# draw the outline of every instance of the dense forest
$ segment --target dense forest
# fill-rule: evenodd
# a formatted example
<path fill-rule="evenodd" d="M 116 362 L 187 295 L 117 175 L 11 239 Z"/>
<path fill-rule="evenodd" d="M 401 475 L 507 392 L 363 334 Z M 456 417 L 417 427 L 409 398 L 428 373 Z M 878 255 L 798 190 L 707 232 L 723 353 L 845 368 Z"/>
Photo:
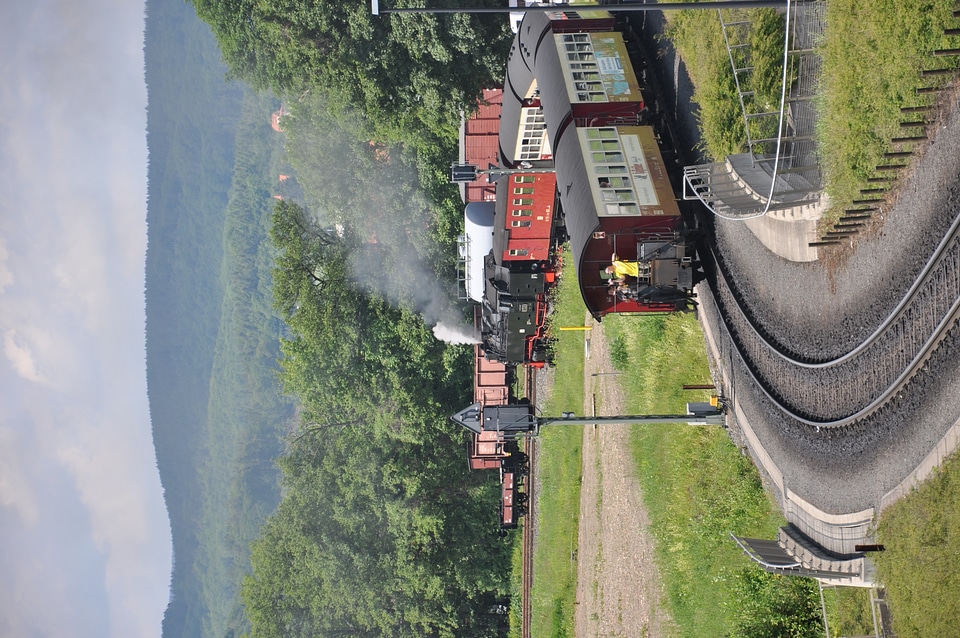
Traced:
<path fill-rule="evenodd" d="M 445 173 L 455 154 L 460 113 L 473 107 L 480 88 L 498 83 L 510 35 L 503 17 L 372 17 L 367 3 L 195 2 L 197 13 L 209 22 L 221 48 L 187 3 L 148 0 L 145 53 L 147 66 L 149 166 L 147 301 L 148 376 L 155 445 L 173 531 L 175 561 L 163 631 L 166 636 L 278 635 L 487 636 L 503 631 L 511 546 L 495 534 L 496 482 L 466 470 L 463 434 L 447 418 L 470 398 L 471 350 L 438 342 L 429 328 L 439 320 L 465 322 L 465 309 L 455 302 L 455 237 L 462 222 L 462 206 Z M 270 130 L 269 113 L 284 102 L 283 135 Z"/>
<path fill-rule="evenodd" d="M 199 626 L 200 587 L 193 573 L 197 555 L 196 523 L 201 515 L 198 463 L 204 444 L 204 432 L 223 292 L 221 281 L 223 218 L 233 166 L 233 136 L 241 111 L 242 88 L 223 82 L 215 42 L 202 37 L 206 25 L 191 17 L 190 6 L 175 2 L 151 0 L 146 3 L 145 57 L 148 92 L 148 243 L 146 267 L 146 331 L 148 388 L 155 448 L 173 535 L 175 561 L 171 582 L 171 603 L 164 618 L 165 631 L 181 635 Z"/>
<path fill-rule="evenodd" d="M 203 635 L 221 635 L 244 627 L 237 596 L 242 576 L 249 571 L 249 543 L 258 536 L 260 527 L 279 501 L 279 473 L 274 461 L 282 449 L 282 437 L 293 427 L 293 401 L 282 395 L 276 374 L 283 323 L 272 309 L 273 250 L 267 239 L 274 193 L 281 188 L 278 178 L 282 166 L 282 138 L 270 128 L 270 113 L 278 104 L 272 97 L 247 94 L 235 136 L 234 171 L 224 216 L 223 257 L 219 271 L 224 291 L 210 383 L 206 434 L 199 465 L 203 505 L 198 534 L 198 553 L 195 571 L 202 588 L 204 618 Z"/>
<path fill-rule="evenodd" d="M 424 146 L 455 134 L 461 106 L 471 107 L 480 85 L 500 80 L 510 35 L 504 17 L 479 17 L 470 14 L 372 16 L 369 1 L 357 0 L 304 2 L 297 0 L 194 0 L 199 17 L 211 24 L 231 73 L 256 87 L 294 98 L 320 88 L 330 99 L 333 110 L 360 110 L 375 139 L 385 142 L 422 140 Z M 480 0 L 476 6 L 496 4 L 488 0 Z"/>
<path fill-rule="evenodd" d="M 502 621 L 493 611 L 507 599 L 506 578 L 509 571 L 509 547 L 496 535 L 493 514 L 498 496 L 496 483 L 466 469 L 463 434 L 449 422 L 450 409 L 468 399 L 471 360 L 465 347 L 450 347 L 436 340 L 420 315 L 407 306 L 398 306 L 354 280 L 350 263 L 357 252 L 378 251 L 377 245 L 361 245 L 351 233 L 320 226 L 299 205 L 278 204 L 271 235 L 280 251 L 275 272 L 275 295 L 278 308 L 285 311 L 293 336 L 283 341 L 282 380 L 302 403 L 301 426 L 280 463 L 284 473 L 285 497 L 253 549 L 253 575 L 244 582 L 245 607 L 256 635 L 271 636 L 462 636 L 494 634 Z"/>

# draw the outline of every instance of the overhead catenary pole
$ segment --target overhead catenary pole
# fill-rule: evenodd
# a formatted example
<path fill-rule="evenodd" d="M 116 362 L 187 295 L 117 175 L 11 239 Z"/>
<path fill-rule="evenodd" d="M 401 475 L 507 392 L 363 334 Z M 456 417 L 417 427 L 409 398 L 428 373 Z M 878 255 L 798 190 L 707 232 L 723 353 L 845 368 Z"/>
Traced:
<path fill-rule="evenodd" d="M 654 424 L 685 423 L 693 425 L 724 425 L 724 417 L 722 412 L 716 411 L 710 414 L 698 415 L 694 414 L 678 415 L 633 415 L 580 417 L 572 416 L 546 417 L 540 417 L 536 419 L 538 429 L 550 425 L 597 425 L 620 424 L 628 425 L 639 424 Z"/>
<path fill-rule="evenodd" d="M 692 425 L 725 425 L 723 402 L 718 399 L 716 403 L 688 402 L 686 414 L 660 415 L 632 415 L 579 417 L 571 412 L 565 412 L 558 416 L 536 416 L 534 407 L 530 404 L 484 405 L 479 402 L 473 403 L 450 417 L 452 421 L 477 434 L 484 432 L 500 432 L 507 438 L 515 438 L 538 435 L 542 427 L 550 425 L 658 424 L 675 423 L 686 423 Z"/>
<path fill-rule="evenodd" d="M 614 5 L 544 5 L 520 7 L 452 7 L 430 8 L 423 7 L 409 8 L 381 8 L 379 0 L 371 0 L 371 8 L 373 16 L 389 13 L 435 13 L 439 14 L 460 13 L 510 13 L 545 12 L 563 10 L 583 10 L 600 9 L 617 13 L 683 10 L 712 10 L 766 8 L 785 8 L 792 3 L 788 0 L 722 0 L 714 2 L 678 2 Z"/>
<path fill-rule="evenodd" d="M 542 168 L 534 168 L 531 166 L 523 166 L 516 168 L 503 168 L 490 164 L 488 169 L 478 169 L 477 165 L 469 164 L 462 164 L 455 163 L 451 164 L 450 181 L 453 183 L 466 183 L 475 181 L 481 176 L 485 175 L 491 183 L 495 182 L 502 177 L 515 174 L 549 174 L 557 172 L 554 167 Z"/>

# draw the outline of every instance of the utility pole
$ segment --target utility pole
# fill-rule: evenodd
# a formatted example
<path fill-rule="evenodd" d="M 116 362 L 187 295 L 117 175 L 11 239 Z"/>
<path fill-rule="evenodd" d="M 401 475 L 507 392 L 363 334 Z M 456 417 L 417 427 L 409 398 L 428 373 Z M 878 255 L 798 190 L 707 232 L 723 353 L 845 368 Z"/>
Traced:
<path fill-rule="evenodd" d="M 504 176 L 515 174 L 551 174 L 556 172 L 555 167 L 541 168 L 523 167 L 512 169 L 498 167 L 492 164 L 486 169 L 479 169 L 476 165 L 468 164 L 459 164 L 455 163 L 451 165 L 450 178 L 451 183 L 466 183 L 475 181 L 482 175 L 486 175 L 491 183 Z"/>
<path fill-rule="evenodd" d="M 678 2 L 608 5 L 597 4 L 573 5 L 562 4 L 519 7 L 482 7 L 408 8 L 380 8 L 380 0 L 371 0 L 371 10 L 373 15 L 392 13 L 499 13 L 537 12 L 561 11 L 565 9 L 576 10 L 606 10 L 614 13 L 623 12 L 637 12 L 683 10 L 710 10 L 764 8 L 787 8 L 792 3 L 788 0 L 721 0 L 714 2 Z"/>
<path fill-rule="evenodd" d="M 504 438 L 515 438 L 538 435 L 542 427 L 549 425 L 649 424 L 682 423 L 694 425 L 724 425 L 723 403 L 687 403 L 687 413 L 670 415 L 632 415 L 579 417 L 568 411 L 558 416 L 537 416 L 531 404 L 498 405 L 483 406 L 480 402 L 472 404 L 450 417 L 452 421 L 477 434 L 493 431 L 502 433 Z"/>

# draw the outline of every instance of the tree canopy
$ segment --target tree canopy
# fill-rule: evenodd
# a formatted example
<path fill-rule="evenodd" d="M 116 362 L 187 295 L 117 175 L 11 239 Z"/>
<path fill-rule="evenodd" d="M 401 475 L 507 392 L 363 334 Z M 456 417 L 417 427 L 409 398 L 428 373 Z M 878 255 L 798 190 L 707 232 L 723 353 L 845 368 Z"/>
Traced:
<path fill-rule="evenodd" d="M 285 497 L 252 550 L 253 574 L 244 582 L 243 599 L 256 636 L 495 636 L 502 618 L 490 611 L 505 600 L 510 548 L 495 533 L 496 484 L 485 476 L 467 471 L 463 456 L 463 433 L 448 421 L 449 406 L 463 401 L 469 373 L 469 351 L 440 344 L 414 312 L 393 306 L 355 284 L 349 273 L 347 255 L 356 247 L 346 231 L 323 227 L 296 204 L 281 202 L 276 206 L 271 237 L 278 251 L 274 276 L 276 309 L 286 316 L 292 334 L 282 342 L 281 381 L 302 402 L 302 429 L 290 438 L 288 453 L 281 459 Z"/>
<path fill-rule="evenodd" d="M 504 56 L 511 37 L 505 18 L 472 14 L 396 14 L 372 16 L 367 0 L 193 0 L 199 16 L 212 26 L 231 74 L 260 89 L 270 89 L 279 95 L 297 97 L 312 89 L 320 89 L 335 97 L 341 106 L 361 109 L 372 121 L 383 123 L 381 130 L 407 131 L 414 129 L 455 132 L 460 109 L 470 104 L 482 86 L 501 82 Z"/>
<path fill-rule="evenodd" d="M 464 457 L 465 434 L 447 419 L 469 399 L 472 350 L 437 342 L 420 314 L 453 279 L 454 251 L 449 247 L 462 221 L 462 205 L 444 175 L 455 150 L 461 112 L 471 110 L 482 88 L 499 84 L 511 34 L 502 15 L 371 15 L 368 0 L 192 0 L 199 16 L 211 25 L 232 76 L 282 97 L 288 115 L 283 120 L 287 149 L 310 210 L 286 200 L 275 205 L 271 233 L 275 263 L 273 282 L 275 308 L 288 326 L 281 344 L 280 383 L 298 401 L 299 429 L 291 435 L 279 464 L 283 473 L 283 499 L 252 548 L 252 574 L 245 579 L 241 596 L 255 636 L 491 636 L 502 632 L 505 619 L 495 612 L 508 600 L 511 545 L 496 534 L 497 484 L 489 474 L 468 472 Z"/>

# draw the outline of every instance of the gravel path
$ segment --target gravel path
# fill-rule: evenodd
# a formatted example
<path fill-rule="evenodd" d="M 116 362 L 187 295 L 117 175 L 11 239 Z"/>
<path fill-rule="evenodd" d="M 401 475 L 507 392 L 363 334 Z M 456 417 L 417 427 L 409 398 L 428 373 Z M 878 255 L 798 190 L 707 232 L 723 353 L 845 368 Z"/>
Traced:
<path fill-rule="evenodd" d="M 649 520 L 642 502 L 642 491 L 634 472 L 629 446 L 630 426 L 607 425 L 603 427 L 585 426 L 582 453 L 583 465 L 577 566 L 578 576 L 575 636 L 582 638 L 603 636 L 654 637 L 676 634 L 671 619 L 659 602 L 661 597 L 659 573 L 654 558 L 654 543 L 649 531 Z M 584 371 L 584 414 L 624 414 L 624 397 L 615 376 L 598 374 L 611 371 L 606 343 L 600 325 L 588 317 L 588 325 L 592 325 Z"/>

